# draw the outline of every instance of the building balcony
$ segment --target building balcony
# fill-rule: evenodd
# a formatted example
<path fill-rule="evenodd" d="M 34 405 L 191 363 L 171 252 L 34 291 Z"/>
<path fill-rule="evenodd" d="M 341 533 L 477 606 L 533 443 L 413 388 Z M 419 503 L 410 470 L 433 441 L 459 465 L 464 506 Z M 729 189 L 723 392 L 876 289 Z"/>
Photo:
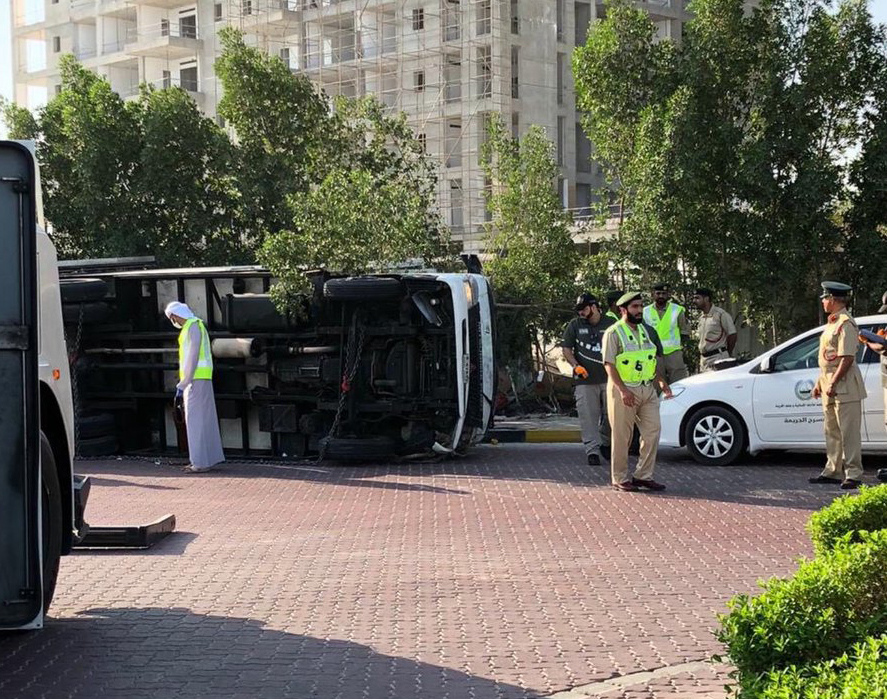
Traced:
<path fill-rule="evenodd" d="M 175 59 L 187 58 L 194 55 L 202 49 L 202 41 L 197 38 L 196 28 L 191 25 L 181 25 L 169 22 L 163 22 L 158 25 L 128 30 L 126 40 L 126 52 L 133 56 Z"/>
<path fill-rule="evenodd" d="M 241 27 L 244 32 L 273 36 L 284 36 L 294 33 L 297 23 L 302 19 L 297 0 L 247 0 L 242 5 L 241 15 L 242 19 Z"/>
<path fill-rule="evenodd" d="M 103 16 L 114 17 L 136 21 L 136 14 L 135 9 L 132 4 L 131 0 L 100 0 L 98 8 L 99 13 Z"/>
<path fill-rule="evenodd" d="M 179 87 L 186 91 L 195 101 L 202 108 L 205 94 L 200 90 L 199 81 L 193 80 L 168 77 L 153 81 L 147 84 L 156 89 L 162 89 L 174 87 Z M 134 84 L 118 89 L 114 88 L 122 98 L 127 101 L 135 100 L 139 97 L 141 90 L 141 84 Z"/>
<path fill-rule="evenodd" d="M 133 60 L 133 56 L 128 53 L 128 46 L 123 39 L 118 41 L 110 42 L 102 46 L 100 53 L 94 49 L 90 49 L 74 55 L 87 67 L 93 69 L 101 66 L 105 66 L 128 62 Z"/>
<path fill-rule="evenodd" d="M 590 206 L 567 209 L 572 219 L 570 230 L 574 243 L 581 244 L 599 242 L 615 236 L 619 230 L 620 221 L 631 215 L 629 210 L 622 210 L 618 204 L 608 206 L 606 211 L 602 211 L 599 206 Z"/>
<path fill-rule="evenodd" d="M 676 19 L 685 20 L 689 19 L 689 15 L 685 7 L 686 3 L 682 0 L 635 0 L 634 4 L 637 8 L 648 12 L 653 21 L 659 21 L 669 19 Z M 604 2 L 597 0 L 597 17 L 602 17 L 606 14 Z"/>

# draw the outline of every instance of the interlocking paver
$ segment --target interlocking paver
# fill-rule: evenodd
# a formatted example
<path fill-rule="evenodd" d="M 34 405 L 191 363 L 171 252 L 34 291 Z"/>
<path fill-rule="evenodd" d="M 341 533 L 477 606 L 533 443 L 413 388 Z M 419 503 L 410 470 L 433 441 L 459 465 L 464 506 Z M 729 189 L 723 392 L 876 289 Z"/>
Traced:
<path fill-rule="evenodd" d="M 799 556 L 812 553 L 803 525 L 811 511 L 830 501 L 840 491 L 806 484 L 819 458 L 775 457 L 727 469 L 706 469 L 681 458 L 667 458 L 657 475 L 670 486 L 665 493 L 620 493 L 609 488 L 606 469 L 585 466 L 576 445 L 503 445 L 479 447 L 468 458 L 432 464 L 309 468 L 237 462 L 209 475 L 182 474 L 175 466 L 128 460 L 78 464 L 78 470 L 95 476 L 88 516 L 95 524 L 146 521 L 173 511 L 180 531 L 148 552 L 78 553 L 64 560 L 52 618 L 42 632 L 0 638 L 0 695 L 5 699 L 55 697 L 300 697 L 392 699 L 526 699 L 634 673 L 701 660 L 720 650 L 710 631 L 731 595 L 754 590 L 757 578 L 791 573 Z M 607 692 L 604 697 L 723 697 L 724 669 L 705 668 Z"/>

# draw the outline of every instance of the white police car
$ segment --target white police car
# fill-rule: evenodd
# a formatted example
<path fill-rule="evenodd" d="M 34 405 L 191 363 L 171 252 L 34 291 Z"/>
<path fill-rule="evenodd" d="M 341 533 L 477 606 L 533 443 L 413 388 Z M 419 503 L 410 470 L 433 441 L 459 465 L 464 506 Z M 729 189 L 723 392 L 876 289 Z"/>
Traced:
<path fill-rule="evenodd" d="M 752 454 L 767 449 L 825 451 L 822 402 L 811 397 L 818 374 L 819 341 L 823 326 L 799 335 L 749 362 L 718 371 L 695 375 L 673 384 L 674 398 L 660 403 L 662 428 L 660 447 L 685 447 L 697 462 L 708 465 L 726 465 L 734 462 L 746 448 Z M 887 436 L 878 356 L 861 343 L 857 357 L 868 394 L 865 400 L 862 431 L 863 452 L 887 452 Z M 887 326 L 887 314 L 856 318 L 860 329 L 873 330 Z"/>

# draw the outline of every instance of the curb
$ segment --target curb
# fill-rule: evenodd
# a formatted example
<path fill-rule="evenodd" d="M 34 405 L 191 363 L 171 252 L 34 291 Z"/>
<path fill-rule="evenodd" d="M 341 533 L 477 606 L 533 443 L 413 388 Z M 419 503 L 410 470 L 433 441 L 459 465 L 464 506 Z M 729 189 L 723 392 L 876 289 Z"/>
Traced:
<path fill-rule="evenodd" d="M 563 429 L 559 430 L 531 430 L 511 428 L 494 428 L 486 434 L 484 442 L 511 443 L 582 443 L 580 430 Z"/>

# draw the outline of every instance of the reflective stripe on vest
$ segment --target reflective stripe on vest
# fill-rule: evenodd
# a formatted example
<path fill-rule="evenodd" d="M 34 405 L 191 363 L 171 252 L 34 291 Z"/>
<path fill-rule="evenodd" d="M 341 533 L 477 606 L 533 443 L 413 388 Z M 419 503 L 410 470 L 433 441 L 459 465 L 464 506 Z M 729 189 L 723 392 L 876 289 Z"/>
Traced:
<path fill-rule="evenodd" d="M 191 325 L 197 323 L 201 337 L 198 360 L 193 379 L 212 380 L 213 367 L 210 342 L 208 333 L 202 321 L 197 318 L 191 318 L 186 321 L 181 330 L 178 338 L 179 354 L 179 377 L 180 381 L 184 380 L 184 358 L 187 356 L 190 342 L 189 331 Z"/>
<path fill-rule="evenodd" d="M 623 320 L 613 326 L 619 338 L 623 349 L 615 358 L 616 369 L 623 382 L 627 385 L 637 385 L 641 383 L 650 381 L 656 376 L 656 347 L 642 326 L 637 326 L 637 334 L 630 329 Z"/>
<path fill-rule="evenodd" d="M 655 308 L 655 304 L 643 308 L 643 315 L 644 321 L 655 329 L 661 342 L 664 354 L 670 354 L 681 349 L 681 342 L 678 319 L 683 307 L 672 302 L 668 302 L 662 317 L 658 318 L 658 313 Z"/>

